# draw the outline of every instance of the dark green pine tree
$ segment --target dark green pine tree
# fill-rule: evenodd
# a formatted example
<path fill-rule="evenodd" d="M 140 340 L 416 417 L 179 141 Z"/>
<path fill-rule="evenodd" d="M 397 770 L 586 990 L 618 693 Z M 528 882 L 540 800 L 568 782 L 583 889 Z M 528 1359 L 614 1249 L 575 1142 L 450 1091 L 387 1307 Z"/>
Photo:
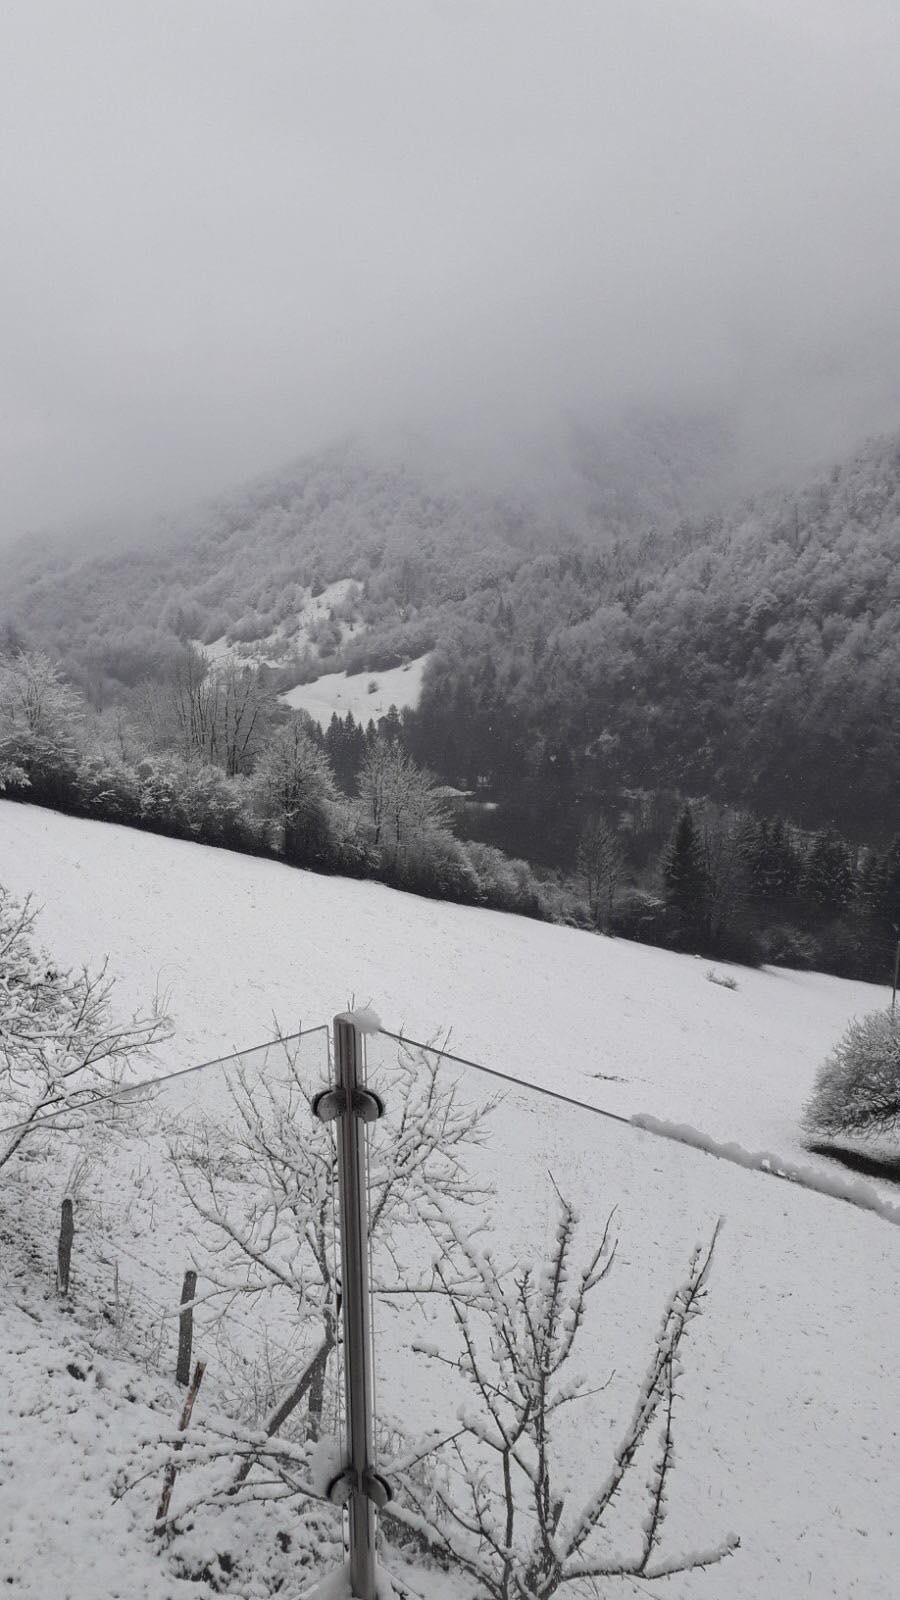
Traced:
<path fill-rule="evenodd" d="M 882 856 L 872 851 L 865 858 L 859 873 L 857 905 L 870 958 L 870 971 L 874 981 L 881 981 L 885 974 L 892 972 L 898 938 L 900 938 L 900 834 L 893 839 Z"/>
<path fill-rule="evenodd" d="M 853 860 L 847 843 L 834 830 L 828 830 L 817 835 L 810 848 L 803 869 L 802 890 L 809 905 L 818 915 L 827 919 L 835 919 L 844 915 L 854 896 L 855 877 Z"/>
<path fill-rule="evenodd" d="M 864 854 L 860 865 L 857 882 L 856 907 L 859 915 L 867 924 L 876 925 L 880 922 L 880 907 L 883 864 L 883 858 L 874 850 L 868 850 Z"/>
<path fill-rule="evenodd" d="M 402 744 L 403 732 L 403 727 L 397 707 L 392 705 L 384 716 L 379 719 L 378 726 L 379 733 L 384 739 L 392 744 Z"/>
<path fill-rule="evenodd" d="M 689 805 L 685 805 L 678 818 L 662 859 L 662 880 L 666 902 L 675 920 L 679 942 L 690 948 L 703 943 L 709 935 L 709 880 L 705 864 L 703 846 Z"/>
<path fill-rule="evenodd" d="M 790 830 L 781 817 L 772 819 L 748 820 L 743 830 L 741 849 L 747 875 L 747 887 L 751 900 L 769 917 L 784 917 L 793 914 L 801 880 L 802 858 L 793 841 Z"/>
<path fill-rule="evenodd" d="M 343 793 L 353 796 L 356 792 L 358 775 L 366 752 L 366 739 L 362 728 L 355 722 L 352 713 L 348 711 L 342 720 L 335 712 L 325 734 L 324 747 L 338 784 Z"/>
<path fill-rule="evenodd" d="M 893 932 L 900 928 L 900 835 L 896 835 L 881 858 L 877 889 L 876 912 L 885 928 Z"/>

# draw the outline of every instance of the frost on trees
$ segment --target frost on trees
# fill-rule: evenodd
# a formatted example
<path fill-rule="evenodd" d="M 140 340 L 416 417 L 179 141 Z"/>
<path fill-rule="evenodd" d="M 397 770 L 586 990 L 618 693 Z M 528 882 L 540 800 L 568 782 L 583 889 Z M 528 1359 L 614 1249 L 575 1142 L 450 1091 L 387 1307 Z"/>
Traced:
<path fill-rule="evenodd" d="M 170 1027 L 158 1001 L 145 1016 L 117 1017 L 112 1008 L 113 983 L 105 962 L 94 972 L 85 967 L 76 972 L 60 970 L 34 942 L 33 931 L 36 913 L 29 899 L 20 905 L 0 886 L 0 1121 L 7 1130 L 0 1138 L 0 1169 L 8 1162 L 25 1141 L 47 1131 L 69 1132 L 83 1128 L 87 1118 L 115 1114 L 128 1081 L 128 1069 L 168 1033 Z"/>
<path fill-rule="evenodd" d="M 426 1359 L 457 1372 L 467 1396 L 457 1411 L 457 1429 L 443 1441 L 451 1460 L 443 1477 L 423 1482 L 395 1462 L 390 1471 L 402 1488 L 390 1513 L 437 1554 L 463 1570 L 493 1600 L 519 1596 L 547 1600 L 561 1590 L 585 1589 L 602 1578 L 654 1579 L 719 1563 L 739 1546 L 732 1534 L 707 1548 L 666 1554 L 662 1546 L 669 1481 L 675 1462 L 674 1426 L 683 1337 L 702 1308 L 718 1227 L 708 1245 L 696 1247 L 685 1278 L 669 1297 L 631 1417 L 595 1485 L 572 1488 L 578 1478 L 559 1443 L 559 1415 L 596 1394 L 574 1364 L 589 1298 L 608 1275 L 616 1252 L 610 1217 L 598 1244 L 580 1264 L 574 1258 L 578 1219 L 573 1207 L 561 1195 L 555 1239 L 544 1263 L 499 1275 L 491 1253 L 475 1245 L 436 1196 L 431 1221 L 443 1248 L 436 1270 L 452 1309 L 459 1351 L 454 1357 L 431 1343 L 417 1346 Z M 643 1515 L 637 1548 L 624 1537 L 619 1549 L 609 1524 L 623 1485 L 632 1476 L 645 1482 Z"/>

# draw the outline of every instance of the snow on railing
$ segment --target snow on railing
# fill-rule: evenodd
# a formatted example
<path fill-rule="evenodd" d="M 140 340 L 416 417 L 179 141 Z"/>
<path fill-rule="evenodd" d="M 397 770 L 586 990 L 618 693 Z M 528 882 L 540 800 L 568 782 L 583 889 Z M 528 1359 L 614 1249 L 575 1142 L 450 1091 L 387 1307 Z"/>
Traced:
<path fill-rule="evenodd" d="M 770 1152 L 752 1152 L 733 1141 L 722 1142 L 691 1126 L 656 1118 L 649 1114 L 639 1113 L 630 1117 L 631 1124 L 645 1132 L 698 1149 L 751 1171 L 757 1171 L 781 1178 L 807 1190 L 842 1200 L 875 1213 L 887 1221 L 900 1225 L 900 1207 L 883 1198 L 873 1186 L 860 1180 L 848 1178 L 842 1174 L 794 1162 Z"/>

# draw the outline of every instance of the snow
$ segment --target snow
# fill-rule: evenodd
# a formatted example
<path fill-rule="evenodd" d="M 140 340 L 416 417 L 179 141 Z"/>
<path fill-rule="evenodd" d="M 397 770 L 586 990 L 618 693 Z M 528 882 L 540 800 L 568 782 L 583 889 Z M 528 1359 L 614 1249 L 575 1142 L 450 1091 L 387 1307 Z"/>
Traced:
<path fill-rule="evenodd" d="M 797 1117 L 821 1061 L 851 1018 L 887 1003 L 889 990 L 814 973 L 738 969 L 740 989 L 732 992 L 706 982 L 703 960 L 500 913 L 435 902 L 366 882 L 319 876 L 273 863 L 0 800 L 0 880 L 19 896 L 32 889 L 40 906 L 39 935 L 58 958 L 72 964 L 108 952 L 125 1003 L 139 1008 L 158 986 L 169 993 L 178 1032 L 165 1058 L 175 1068 L 270 1039 L 274 1015 L 285 1030 L 326 1020 L 366 996 L 388 1027 L 428 1041 L 440 1034 L 446 1049 L 527 1081 L 543 1084 L 626 1117 L 642 1112 L 700 1128 L 711 1136 L 825 1166 L 802 1147 Z"/>
<path fill-rule="evenodd" d="M 358 1031 L 364 1034 L 376 1034 L 380 1032 L 382 1027 L 381 1021 L 376 1011 L 371 1006 L 367 1006 L 349 1011 L 343 1014 L 341 1020 L 352 1023 Z"/>
<path fill-rule="evenodd" d="M 287 657 L 302 653 L 307 648 L 315 651 L 316 647 L 310 636 L 314 626 L 327 618 L 332 608 L 343 603 L 359 589 L 353 579 L 340 579 L 328 585 L 315 597 L 309 589 L 300 608 L 271 634 L 260 640 L 229 642 L 225 634 L 210 642 L 193 641 L 196 647 L 204 653 L 214 666 L 231 660 L 259 665 L 278 666 L 284 664 Z M 354 634 L 357 624 L 340 621 L 338 625 L 342 642 Z"/>
<path fill-rule="evenodd" d="M 343 718 L 350 711 L 356 721 L 366 725 L 370 719 L 378 720 L 394 706 L 399 710 L 416 707 L 420 700 L 425 669 L 430 658 L 428 653 L 403 665 L 388 670 L 349 674 L 343 672 L 324 675 L 312 682 L 300 685 L 280 696 L 282 701 L 295 710 L 304 710 L 317 721 L 323 729 L 327 727 L 334 712 Z"/>
<path fill-rule="evenodd" d="M 724 1143 L 688 1125 L 664 1121 L 645 1113 L 630 1118 L 633 1125 L 662 1137 L 691 1146 L 750 1170 L 766 1173 L 796 1183 L 809 1190 L 847 1201 L 862 1208 L 874 1211 L 885 1220 L 900 1225 L 900 1206 L 882 1197 L 872 1184 L 847 1178 L 839 1171 L 823 1171 L 785 1159 L 770 1152 L 749 1151 L 733 1141 Z"/>
<path fill-rule="evenodd" d="M 523 1080 L 503 1087 L 486 1146 L 470 1157 L 472 1183 L 497 1182 L 495 1256 L 504 1262 L 532 1257 L 559 1226 L 550 1173 L 581 1219 L 581 1244 L 594 1242 L 614 1204 L 619 1248 L 580 1339 L 578 1364 L 603 1392 L 592 1409 L 568 1408 L 575 1505 L 602 1479 L 630 1412 L 666 1293 L 683 1279 L 694 1243 L 724 1214 L 705 1313 L 688 1338 L 665 1552 L 712 1546 L 735 1527 L 743 1546 L 723 1570 L 666 1579 L 672 1600 L 794 1600 L 893 1600 L 896 1551 L 895 1303 L 900 1237 L 884 1216 L 835 1199 L 848 1184 L 840 1167 L 803 1150 L 796 1125 L 816 1068 L 850 1018 L 884 1002 L 885 991 L 814 974 L 739 970 L 736 992 L 706 982 L 706 962 L 513 917 L 431 902 L 371 884 L 317 876 L 265 862 L 0 801 L 0 882 L 45 904 L 39 934 L 57 958 L 76 963 L 110 953 L 123 1007 L 138 1004 L 158 985 L 170 990 L 178 1031 L 161 1064 L 170 1069 L 271 1038 L 274 1015 L 284 1030 L 321 1021 L 370 994 L 387 1026 L 428 1040 L 453 1023 L 451 1049 Z M 77 1325 L 50 1302 L 46 1329 L 18 1309 L 19 1292 L 0 1307 L 5 1388 L 0 1405 L 0 1569 L 27 1572 L 22 1597 L 106 1600 L 134 1591 L 154 1600 L 208 1592 L 170 1583 L 125 1502 L 110 1502 L 110 1479 L 139 1433 L 175 1422 L 173 1387 L 131 1378 L 108 1361 L 107 1389 L 64 1377 L 66 1362 L 92 1359 Z M 412 1346 L 455 1352 L 452 1332 L 427 1305 L 404 1311 L 375 1304 L 379 1415 L 412 1439 L 450 1432 L 463 1391 Z M 173 1298 L 171 1256 L 180 1235 L 165 1193 L 134 1211 L 132 1250 L 158 1274 L 141 1280 L 155 1298 Z M 453 1067 L 466 1101 L 485 1099 L 498 1086 L 468 1067 Z M 612 1108 L 623 1124 L 535 1093 L 531 1083 Z M 367 1035 L 370 1073 L 392 1060 L 393 1041 Z M 458 1599 L 454 1580 L 435 1572 L 411 1587 Z M 219 1094 L 215 1071 L 186 1080 L 196 1096 Z M 821 1190 L 754 1171 L 762 1161 Z M 884 1181 L 864 1186 L 889 1205 L 897 1191 Z"/>
<path fill-rule="evenodd" d="M 352 1593 L 350 1584 L 349 1565 L 345 1566 L 330 1574 L 313 1588 L 304 1592 L 299 1600 L 351 1600 Z M 397 1592 L 388 1573 L 381 1568 L 377 1574 L 377 1600 L 396 1600 Z"/>
<path fill-rule="evenodd" d="M 322 1498 L 326 1498 L 331 1485 L 347 1464 L 343 1443 L 340 1439 L 324 1435 L 316 1444 L 309 1463 L 306 1480 Z"/>

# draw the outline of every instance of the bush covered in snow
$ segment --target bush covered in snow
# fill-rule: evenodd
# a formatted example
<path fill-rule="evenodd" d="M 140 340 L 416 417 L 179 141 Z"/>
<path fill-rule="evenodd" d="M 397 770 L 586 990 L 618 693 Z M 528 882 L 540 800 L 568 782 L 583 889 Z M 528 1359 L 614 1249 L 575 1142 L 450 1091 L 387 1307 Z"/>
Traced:
<path fill-rule="evenodd" d="M 811 1134 L 864 1134 L 898 1130 L 900 1126 L 900 1018 L 889 1012 L 878 1011 L 852 1021 L 844 1035 L 820 1069 L 812 1096 L 804 1112 L 804 1126 Z"/>

